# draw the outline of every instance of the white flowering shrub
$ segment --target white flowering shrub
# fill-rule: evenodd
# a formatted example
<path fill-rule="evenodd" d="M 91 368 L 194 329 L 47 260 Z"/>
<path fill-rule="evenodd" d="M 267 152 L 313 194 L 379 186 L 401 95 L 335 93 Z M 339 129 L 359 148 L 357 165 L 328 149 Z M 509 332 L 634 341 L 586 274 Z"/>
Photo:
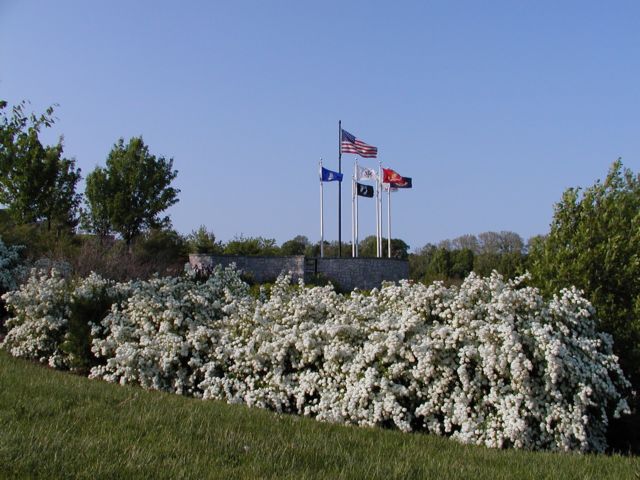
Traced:
<path fill-rule="evenodd" d="M 146 388 L 164 390 L 199 396 L 201 392 L 198 386 L 204 378 L 203 365 L 215 358 L 215 352 L 223 349 L 221 342 L 222 322 L 228 315 L 250 316 L 250 309 L 244 310 L 243 306 L 252 307 L 247 285 L 241 281 L 235 268 L 222 269 L 217 267 L 206 282 L 198 282 L 189 277 L 171 278 L 156 278 L 136 284 L 130 297 L 119 305 L 114 305 L 110 314 L 92 330 L 94 355 L 106 359 L 106 364 L 92 368 L 90 376 L 121 383 L 136 383 Z"/>
<path fill-rule="evenodd" d="M 73 337 L 77 335 L 74 324 L 78 322 L 89 322 L 97 319 L 86 319 L 78 318 L 78 314 L 87 312 L 78 310 L 78 305 L 88 304 L 94 305 L 104 298 L 108 299 L 108 304 L 127 296 L 131 289 L 131 284 L 118 284 L 104 279 L 94 273 L 85 278 L 73 281 L 58 270 L 53 268 L 49 270 L 32 269 L 30 277 L 19 289 L 4 294 L 2 298 L 6 303 L 10 316 L 6 323 L 8 332 L 2 344 L 13 356 L 25 358 L 44 363 L 56 368 L 72 368 L 78 363 L 77 354 L 70 346 L 75 341 L 85 341 L 90 339 L 77 340 Z"/>
<path fill-rule="evenodd" d="M 471 274 L 460 287 L 445 287 L 441 282 L 427 286 L 405 282 L 388 284 L 367 294 L 355 291 L 348 296 L 339 295 L 330 287 L 291 286 L 288 277 L 280 277 L 269 292 L 253 297 L 235 269 L 216 269 L 205 283 L 189 277 L 156 279 L 116 286 L 96 277 L 66 288 L 55 276 L 32 280 L 8 301 L 16 313 L 4 346 L 14 354 L 60 366 L 69 361 L 59 343 L 66 334 L 64 321 L 74 300 L 96 298 L 96 292 L 111 288 L 112 308 L 101 321 L 91 323 L 92 352 L 100 362 L 91 369 L 90 377 L 205 398 L 212 398 L 314 417 L 324 421 L 399 428 L 404 431 L 423 431 L 450 436 L 462 442 L 496 447 L 603 452 L 608 419 L 629 409 L 624 398 L 630 387 L 612 352 L 612 337 L 598 332 L 593 310 L 577 290 L 565 290 L 548 302 L 535 289 L 522 287 L 521 280 L 506 282 L 497 273 L 485 279 Z"/>
<path fill-rule="evenodd" d="M 463 442 L 498 447 L 602 451 L 606 446 L 605 435 L 608 412 L 619 413 L 627 408 L 621 392 L 629 387 L 611 351 L 611 337 L 597 333 L 589 304 L 574 291 L 566 291 L 546 305 L 534 289 L 518 289 L 514 283 L 505 283 L 498 274 L 484 280 L 471 275 L 459 289 L 436 284 L 427 287 L 404 282 L 373 291 L 370 297 L 355 292 L 346 300 L 326 287 L 293 292 L 280 282 L 268 301 L 257 305 L 254 318 L 228 319 L 236 332 L 245 332 L 244 339 L 232 334 L 226 340 L 233 361 L 223 376 L 216 362 L 202 385 L 205 397 L 219 398 L 318 417 L 323 420 L 370 425 L 393 425 L 405 431 L 417 429 L 452 436 Z"/>
<path fill-rule="evenodd" d="M 48 273 L 33 269 L 29 278 L 19 289 L 5 293 L 2 297 L 11 316 L 6 322 L 8 332 L 3 342 L 2 346 L 14 356 L 35 360 L 43 363 L 47 363 L 53 367 L 62 367 L 64 362 L 59 347 L 64 336 L 69 311 L 70 294 L 68 282 L 56 269 Z"/>

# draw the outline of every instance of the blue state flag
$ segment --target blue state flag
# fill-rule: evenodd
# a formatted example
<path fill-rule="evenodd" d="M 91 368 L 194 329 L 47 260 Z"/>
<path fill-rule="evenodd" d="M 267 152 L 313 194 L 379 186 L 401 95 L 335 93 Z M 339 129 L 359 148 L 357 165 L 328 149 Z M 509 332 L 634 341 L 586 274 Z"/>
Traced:
<path fill-rule="evenodd" d="M 343 178 L 343 174 L 329 170 L 323 167 L 322 168 L 322 172 L 321 181 L 326 182 L 334 181 L 338 181 L 341 182 Z"/>

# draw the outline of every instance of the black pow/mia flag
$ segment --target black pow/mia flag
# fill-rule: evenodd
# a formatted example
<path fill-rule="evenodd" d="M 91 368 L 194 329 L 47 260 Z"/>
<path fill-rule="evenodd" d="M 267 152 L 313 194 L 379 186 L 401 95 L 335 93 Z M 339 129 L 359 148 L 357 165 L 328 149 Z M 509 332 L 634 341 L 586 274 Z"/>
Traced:
<path fill-rule="evenodd" d="M 374 195 L 374 190 L 373 186 L 356 183 L 357 187 L 357 195 L 365 197 L 372 198 Z"/>

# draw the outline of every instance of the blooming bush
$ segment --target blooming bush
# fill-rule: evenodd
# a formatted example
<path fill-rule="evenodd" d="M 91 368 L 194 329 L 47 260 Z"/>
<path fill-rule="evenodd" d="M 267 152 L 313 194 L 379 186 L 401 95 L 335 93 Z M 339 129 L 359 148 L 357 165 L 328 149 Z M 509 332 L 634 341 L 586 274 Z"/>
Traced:
<path fill-rule="evenodd" d="M 57 269 L 53 268 L 49 270 L 32 269 L 30 277 L 19 289 L 4 294 L 2 298 L 6 303 L 10 316 L 6 323 L 8 331 L 2 346 L 14 356 L 35 360 L 56 368 L 72 368 L 79 363 L 76 352 L 71 347 L 74 343 L 74 321 L 78 320 L 78 305 L 89 303 L 95 306 L 99 298 L 108 298 L 109 305 L 119 298 L 126 297 L 132 285 L 128 284 L 115 284 L 94 274 L 76 281 L 72 281 Z M 102 318 L 92 319 L 98 321 Z"/>
<path fill-rule="evenodd" d="M 521 279 L 507 282 L 497 274 L 484 279 L 471 274 L 460 287 L 445 287 L 441 282 L 427 286 L 405 282 L 384 285 L 368 294 L 355 291 L 348 296 L 337 294 L 331 286 L 308 288 L 290 285 L 289 277 L 280 277 L 270 290 L 253 297 L 234 269 L 216 269 L 205 283 L 189 277 L 155 279 L 128 285 L 103 320 L 92 324 L 92 351 L 101 363 L 91 368 L 91 377 L 205 398 L 218 399 L 315 417 L 321 420 L 371 426 L 377 425 L 449 435 L 462 442 L 497 447 L 561 450 L 604 451 L 607 419 L 628 409 L 624 397 L 630 387 L 613 355 L 611 337 L 598 332 L 593 310 L 577 290 L 565 290 L 548 302 L 533 288 L 521 287 Z M 31 357 L 51 361 L 64 328 L 47 320 L 44 331 L 15 320 L 5 344 L 13 354 L 34 350 L 45 352 Z M 60 302 L 53 301 L 37 313 L 42 318 L 64 318 L 65 297 L 55 278 L 39 278 L 36 282 Z M 25 347 L 32 339 L 50 336 L 52 340 L 35 349 Z M 78 286 L 70 296 L 78 296 Z"/>
<path fill-rule="evenodd" d="M 249 310 L 243 310 L 243 306 L 252 307 L 247 285 L 241 281 L 237 271 L 231 268 L 224 270 L 217 268 L 206 282 L 201 283 L 189 278 L 157 278 L 138 283 L 129 298 L 114 308 L 100 324 L 93 327 L 93 350 L 97 357 L 105 359 L 106 364 L 92 369 L 91 376 L 114 382 L 139 384 L 144 387 L 200 396 L 201 392 L 198 386 L 204 377 L 203 365 L 215 356 L 215 352 L 226 348 L 221 343 L 221 334 L 224 330 L 223 321 L 229 315 L 247 316 Z"/>
<path fill-rule="evenodd" d="M 6 323 L 8 333 L 3 342 L 3 348 L 7 349 L 14 356 L 36 360 L 48 364 L 53 367 L 62 367 L 63 363 L 59 346 L 64 335 L 64 330 L 69 313 L 69 305 L 70 297 L 67 282 L 57 270 L 52 270 L 50 274 L 33 270 L 29 279 L 17 290 L 6 293 L 2 297 L 6 304 L 11 316 Z"/>

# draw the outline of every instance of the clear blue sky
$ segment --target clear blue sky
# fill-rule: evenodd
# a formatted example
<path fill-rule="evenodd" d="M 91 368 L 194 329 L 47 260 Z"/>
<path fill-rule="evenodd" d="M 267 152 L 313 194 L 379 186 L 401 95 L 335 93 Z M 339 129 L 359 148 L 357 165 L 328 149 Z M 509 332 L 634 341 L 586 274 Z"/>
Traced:
<path fill-rule="evenodd" d="M 378 147 L 383 164 L 413 179 L 414 189 L 395 193 L 392 200 L 392 236 L 402 238 L 415 250 L 426 243 L 489 230 L 512 230 L 526 237 L 548 231 L 555 203 L 567 187 L 592 185 L 619 155 L 634 172 L 640 171 L 640 1 L 487 1 L 359 1 L 108 2 L 0 0 L 0 96 L 12 104 L 27 98 L 37 112 L 56 102 L 59 121 L 48 135 L 49 143 L 64 134 L 65 154 L 76 159 L 84 175 L 103 162 L 116 139 L 142 135 L 152 153 L 174 158 L 180 202 L 169 210 L 175 228 L 185 234 L 203 224 L 225 242 L 236 235 L 273 237 L 280 243 L 300 233 L 319 241 L 319 189 L 316 164 L 321 156 L 328 168 L 337 169 L 337 122 L 363 140 Z M 334 183 L 325 187 L 325 239 L 337 239 L 337 191 Z M 361 199 L 361 238 L 374 232 L 374 202 Z M 350 184 L 343 184 L 343 240 L 350 238 Z M 343 170 L 351 171 L 354 155 L 343 157 Z"/>

